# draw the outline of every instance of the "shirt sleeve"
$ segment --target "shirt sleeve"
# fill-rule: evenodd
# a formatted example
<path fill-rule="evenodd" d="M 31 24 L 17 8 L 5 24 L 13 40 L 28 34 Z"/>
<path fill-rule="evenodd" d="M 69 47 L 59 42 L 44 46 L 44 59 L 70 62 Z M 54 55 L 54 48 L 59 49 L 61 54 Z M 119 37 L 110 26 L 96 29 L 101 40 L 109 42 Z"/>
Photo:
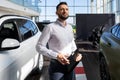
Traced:
<path fill-rule="evenodd" d="M 50 26 L 46 26 L 43 30 L 41 35 L 36 46 L 36 50 L 40 53 L 50 58 L 52 58 L 56 59 L 58 53 L 51 50 L 46 47 L 47 45 L 48 40 L 49 41 L 51 34 L 51 30 Z"/>

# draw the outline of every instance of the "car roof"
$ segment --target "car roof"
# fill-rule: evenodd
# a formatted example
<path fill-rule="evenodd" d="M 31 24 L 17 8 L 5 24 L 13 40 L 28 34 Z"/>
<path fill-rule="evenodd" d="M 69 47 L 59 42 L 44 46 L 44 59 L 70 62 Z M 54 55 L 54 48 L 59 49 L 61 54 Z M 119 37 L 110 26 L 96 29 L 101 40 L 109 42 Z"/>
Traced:
<path fill-rule="evenodd" d="M 27 18 L 29 19 L 29 17 L 18 15 L 14 15 L 10 14 L 8 15 L 4 15 L 0 16 L 0 18 L 9 17 L 16 17 Z"/>
<path fill-rule="evenodd" d="M 4 15 L 0 16 L 0 24 L 4 21 L 10 19 L 24 19 L 32 21 L 29 17 L 22 16 L 18 15 Z"/>

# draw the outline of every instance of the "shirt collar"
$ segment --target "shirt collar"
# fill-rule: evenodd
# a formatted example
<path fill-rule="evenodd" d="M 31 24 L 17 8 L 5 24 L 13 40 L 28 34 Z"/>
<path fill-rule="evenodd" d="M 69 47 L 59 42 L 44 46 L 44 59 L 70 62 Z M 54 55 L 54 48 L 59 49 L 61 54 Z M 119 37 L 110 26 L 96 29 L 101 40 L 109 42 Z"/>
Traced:
<path fill-rule="evenodd" d="M 60 26 L 65 27 L 62 22 L 58 19 L 56 21 Z M 66 25 L 67 27 L 67 22 Z"/>

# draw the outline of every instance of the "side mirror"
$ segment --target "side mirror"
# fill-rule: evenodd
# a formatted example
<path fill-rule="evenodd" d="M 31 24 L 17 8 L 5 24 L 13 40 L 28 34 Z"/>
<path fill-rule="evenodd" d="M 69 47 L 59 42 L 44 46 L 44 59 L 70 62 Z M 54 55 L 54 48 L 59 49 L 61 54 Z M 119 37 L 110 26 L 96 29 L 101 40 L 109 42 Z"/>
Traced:
<path fill-rule="evenodd" d="M 19 41 L 15 39 L 7 38 L 3 40 L 1 46 L 1 50 L 6 50 L 15 49 L 19 47 L 20 45 Z"/>

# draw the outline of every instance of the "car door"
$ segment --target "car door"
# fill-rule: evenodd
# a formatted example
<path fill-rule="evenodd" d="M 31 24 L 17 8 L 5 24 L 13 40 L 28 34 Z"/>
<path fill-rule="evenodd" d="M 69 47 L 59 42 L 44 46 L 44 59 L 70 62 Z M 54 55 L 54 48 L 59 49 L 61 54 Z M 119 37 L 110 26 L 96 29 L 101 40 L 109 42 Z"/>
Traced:
<path fill-rule="evenodd" d="M 21 39 L 20 46 L 20 52 L 22 52 L 22 56 L 21 54 L 20 59 L 22 65 L 21 66 L 21 73 L 22 73 L 21 75 L 23 78 L 20 79 L 23 80 L 24 77 L 24 75 L 25 77 L 27 73 L 28 74 L 34 67 L 37 62 L 38 54 L 36 50 L 36 46 L 38 38 L 39 38 L 40 34 L 37 29 L 37 28 L 33 26 L 35 26 L 32 21 L 23 19 L 17 19 L 16 22 L 18 26 L 19 31 Z"/>
<path fill-rule="evenodd" d="M 20 72 L 21 66 L 20 61 L 21 63 L 20 58 L 19 60 L 21 54 L 22 54 L 20 50 L 20 46 L 19 48 L 8 50 L 10 49 L 6 50 L 8 49 L 4 50 L 0 50 L 0 80 L 18 80 L 20 79 L 20 75 L 21 71 Z M 10 20 L 3 21 L 2 25 L 1 23 L 0 36 L 1 44 L 2 46 L 2 41 L 5 39 L 14 39 L 19 41 L 20 39 L 18 33 L 17 27 L 12 19 L 8 19 Z"/>
<path fill-rule="evenodd" d="M 108 43 L 111 45 L 112 49 L 109 51 L 111 51 L 109 57 L 108 55 L 110 62 L 111 60 L 110 64 L 110 68 L 112 76 L 113 79 L 118 80 L 120 79 L 119 75 L 120 77 L 120 71 L 119 73 L 120 69 L 120 60 L 119 62 L 120 56 L 120 24 L 116 25 L 111 29 L 111 37 L 112 35 L 111 39 L 111 43 Z M 112 42 L 112 46 L 111 44 Z"/>
<path fill-rule="evenodd" d="M 113 77 L 117 79 L 117 78 L 120 79 L 118 78 L 120 75 L 119 69 L 120 71 L 119 66 L 120 68 L 120 60 L 119 62 L 120 54 L 120 26 L 118 25 L 117 25 L 113 26 L 113 27 L 109 29 L 109 31 L 103 33 L 103 34 L 100 41 L 101 47 L 102 50 L 106 57 L 109 67 L 112 78 L 113 78 Z"/>
<path fill-rule="evenodd" d="M 111 54 L 113 56 L 113 60 L 116 60 L 114 61 L 120 64 L 119 60 L 120 56 L 119 51 L 120 53 L 120 25 L 119 24 L 115 26 L 111 29 L 111 43 L 108 44 L 112 47 Z"/>

